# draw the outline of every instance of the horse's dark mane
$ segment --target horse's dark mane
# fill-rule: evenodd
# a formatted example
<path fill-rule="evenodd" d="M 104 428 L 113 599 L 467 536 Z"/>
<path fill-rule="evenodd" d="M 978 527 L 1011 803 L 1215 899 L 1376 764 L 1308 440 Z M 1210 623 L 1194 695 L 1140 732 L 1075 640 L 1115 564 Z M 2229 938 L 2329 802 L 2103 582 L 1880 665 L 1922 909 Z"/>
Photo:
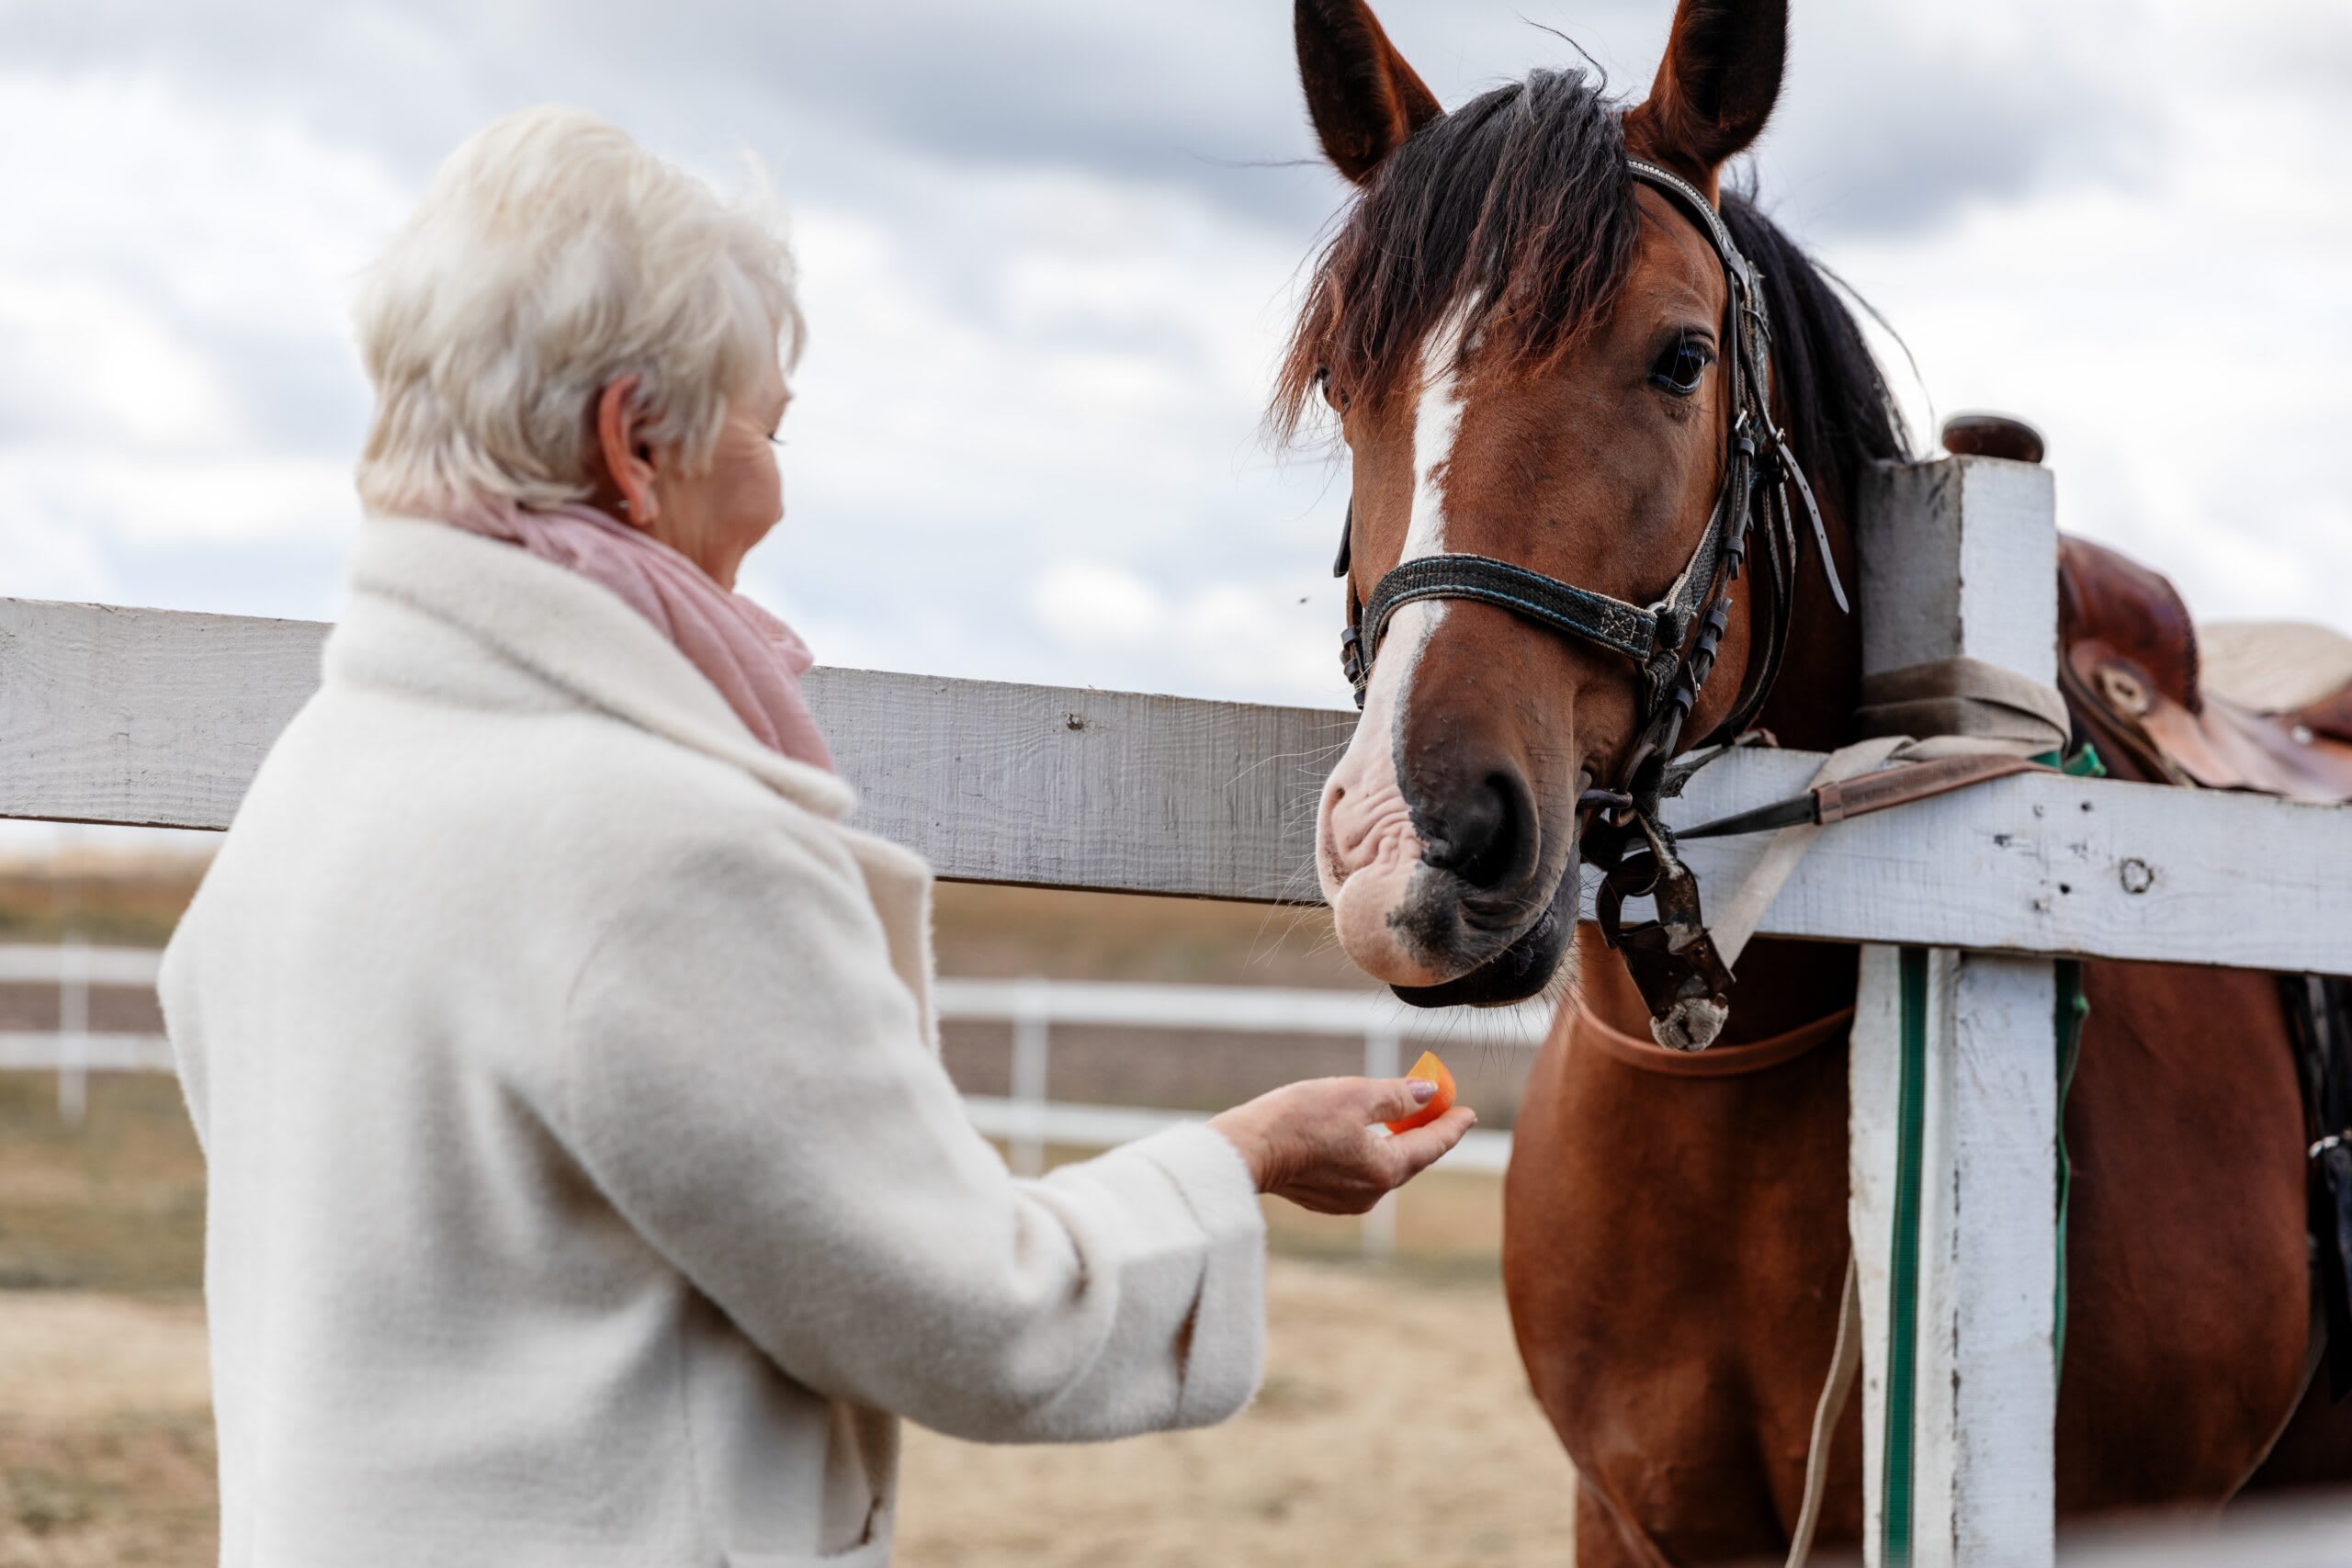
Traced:
<path fill-rule="evenodd" d="M 1757 271 L 1772 330 L 1776 389 L 1795 456 L 1823 495 L 1850 515 L 1854 487 L 1864 463 L 1909 457 L 1909 433 L 1882 371 L 1839 292 L 1844 285 L 1808 256 L 1754 205 L 1752 197 L 1726 191 L 1720 210 L 1739 248 Z"/>
<path fill-rule="evenodd" d="M 1293 436 L 1325 377 L 1342 397 L 1378 400 L 1409 367 L 1422 341 L 1464 300 L 1473 301 L 1461 341 L 1478 341 L 1481 362 L 1507 372 L 1538 372 L 1560 365 L 1611 308 L 1629 270 L 1639 222 L 1617 107 L 1583 72 L 1541 70 L 1432 120 L 1388 156 L 1319 259 L 1278 378 L 1273 418 L 1283 435 Z M 1726 193 L 1722 211 L 1738 244 L 1759 272 L 1774 335 L 1781 398 L 1797 457 L 1828 498 L 1846 502 L 1863 462 L 1905 455 L 1908 437 L 1881 371 L 1831 279 L 1745 197 Z"/>

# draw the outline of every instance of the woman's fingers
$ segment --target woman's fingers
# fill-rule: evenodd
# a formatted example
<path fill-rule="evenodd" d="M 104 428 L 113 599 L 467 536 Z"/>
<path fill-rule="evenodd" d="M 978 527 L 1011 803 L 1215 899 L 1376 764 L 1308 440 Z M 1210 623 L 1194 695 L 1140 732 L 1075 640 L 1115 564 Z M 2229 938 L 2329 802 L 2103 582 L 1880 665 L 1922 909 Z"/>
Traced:
<path fill-rule="evenodd" d="M 1437 1092 L 1437 1085 L 1428 1079 L 1411 1078 L 1356 1080 L 1367 1090 L 1366 1121 L 1385 1122 L 1405 1119 L 1424 1108 Z"/>
<path fill-rule="evenodd" d="M 1457 1105 L 1431 1122 L 1391 1136 L 1385 1143 L 1400 1168 L 1393 1186 L 1403 1185 L 1454 1147 L 1476 1122 L 1476 1113 L 1469 1107 Z"/>
<path fill-rule="evenodd" d="M 1455 1145 L 1477 1120 L 1469 1107 L 1456 1107 L 1428 1125 L 1393 1136 L 1369 1126 L 1352 1134 L 1341 1146 L 1327 1149 L 1325 1157 L 1277 1190 L 1278 1194 L 1313 1212 L 1337 1215 L 1355 1215 L 1368 1212 L 1382 1197 L 1407 1183 Z"/>
<path fill-rule="evenodd" d="M 1469 1108 L 1458 1106 L 1428 1124 L 1393 1136 L 1378 1124 L 1404 1119 L 1427 1106 L 1435 1087 L 1419 1079 L 1332 1078 L 1292 1084 L 1213 1119 L 1211 1124 L 1237 1144 L 1262 1191 L 1275 1193 L 1319 1213 L 1361 1214 L 1386 1192 L 1406 1183 L 1453 1147 L 1476 1121 Z"/>

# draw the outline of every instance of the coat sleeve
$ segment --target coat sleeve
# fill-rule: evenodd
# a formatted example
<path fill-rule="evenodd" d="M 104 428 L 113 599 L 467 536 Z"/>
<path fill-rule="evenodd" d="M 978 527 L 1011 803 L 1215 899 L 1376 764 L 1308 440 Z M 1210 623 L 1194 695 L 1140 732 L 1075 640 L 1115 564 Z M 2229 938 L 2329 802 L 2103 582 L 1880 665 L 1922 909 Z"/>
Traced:
<path fill-rule="evenodd" d="M 562 1122 L 582 1166 L 627 1221 L 789 1375 L 829 1396 L 888 1410 L 958 1438 L 994 1441 L 1079 1441 L 1220 1422 L 1246 1404 L 1260 1378 L 1263 1338 L 1263 1227 L 1253 1184 L 1237 1150 L 1206 1126 L 1179 1127 L 1034 1181 L 1017 1180 L 969 1122 L 957 1092 L 923 1036 L 914 999 L 891 969 L 882 929 L 854 862 L 834 844 L 769 827 L 752 838 L 689 848 L 643 880 L 593 947 L 566 1003 Z"/>

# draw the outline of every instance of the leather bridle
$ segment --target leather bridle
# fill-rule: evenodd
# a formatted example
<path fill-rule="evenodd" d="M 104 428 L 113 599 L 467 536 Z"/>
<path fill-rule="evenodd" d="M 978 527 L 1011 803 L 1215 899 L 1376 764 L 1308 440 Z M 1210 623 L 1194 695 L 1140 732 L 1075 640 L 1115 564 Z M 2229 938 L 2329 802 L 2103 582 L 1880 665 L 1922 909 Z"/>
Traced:
<path fill-rule="evenodd" d="M 1733 586 L 1747 565 L 1752 536 L 1761 534 L 1765 577 L 1756 633 L 1761 644 L 1727 716 L 1700 744 L 1709 748 L 1745 733 L 1770 695 L 1787 649 L 1801 542 L 1790 493 L 1801 499 L 1827 583 L 1841 612 L 1849 607 L 1816 502 L 1770 411 L 1770 329 L 1756 271 L 1738 248 L 1715 207 L 1691 184 L 1653 164 L 1628 158 L 1629 176 L 1659 191 L 1699 229 L 1719 256 L 1729 289 L 1722 359 L 1734 413 L 1721 484 L 1706 529 L 1674 582 L 1647 608 L 1555 579 L 1522 566 L 1478 555 L 1443 554 L 1408 559 L 1383 577 L 1361 603 L 1351 590 L 1350 624 L 1342 635 L 1342 665 L 1361 708 L 1388 622 L 1404 604 L 1437 598 L 1487 603 L 1630 660 L 1636 675 L 1637 738 L 1615 787 L 1588 791 L 1579 801 L 1584 858 L 1605 872 L 1595 917 L 1659 1021 L 1694 1005 L 1727 1009 L 1731 979 L 1701 919 L 1696 885 L 1659 816 L 1661 803 L 1717 751 L 1675 764 L 1683 728 L 1713 667 L 1730 617 Z M 1623 928 L 1619 916 L 1625 897 L 1653 896 L 1658 919 Z M 1350 575 L 1353 524 L 1351 505 L 1334 575 Z"/>

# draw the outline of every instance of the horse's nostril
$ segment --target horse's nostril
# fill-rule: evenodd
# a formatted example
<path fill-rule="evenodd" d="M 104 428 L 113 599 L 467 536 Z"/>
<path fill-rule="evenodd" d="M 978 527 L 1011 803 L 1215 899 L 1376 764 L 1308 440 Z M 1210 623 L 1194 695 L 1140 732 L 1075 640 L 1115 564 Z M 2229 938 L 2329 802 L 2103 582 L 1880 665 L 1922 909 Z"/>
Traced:
<path fill-rule="evenodd" d="M 1522 789 L 1508 775 L 1496 773 L 1469 789 L 1448 813 L 1444 838 L 1431 843 L 1426 857 L 1430 863 L 1451 871 L 1473 887 L 1487 890 L 1501 886 L 1523 871 L 1521 858 L 1527 824 Z"/>

